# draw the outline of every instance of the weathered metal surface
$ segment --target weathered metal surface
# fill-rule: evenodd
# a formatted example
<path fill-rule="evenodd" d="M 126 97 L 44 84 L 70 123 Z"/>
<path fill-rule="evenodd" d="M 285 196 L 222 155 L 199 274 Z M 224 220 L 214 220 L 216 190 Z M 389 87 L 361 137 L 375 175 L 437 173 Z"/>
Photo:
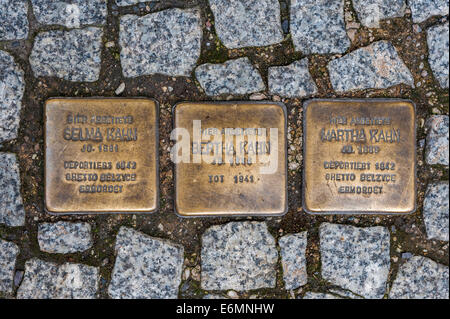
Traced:
<path fill-rule="evenodd" d="M 150 99 L 56 98 L 47 101 L 45 105 L 45 201 L 47 210 L 52 213 L 124 212 L 151 212 L 158 208 L 158 175 L 158 105 Z"/>
<path fill-rule="evenodd" d="M 175 204 L 176 212 L 182 216 L 264 215 L 281 215 L 287 211 L 286 111 L 284 105 L 275 103 L 230 102 L 228 103 L 180 103 L 174 109 L 174 128 L 185 128 L 189 137 L 187 153 L 183 153 L 182 149 L 175 147 L 174 155 L 181 158 L 183 154 L 187 154 L 183 162 L 175 164 L 175 183 L 176 195 Z M 177 136 L 175 145 L 181 145 L 181 135 Z M 196 123 L 202 125 L 194 127 L 194 121 L 202 121 Z"/>
<path fill-rule="evenodd" d="M 310 213 L 409 213 L 415 211 L 416 184 L 415 108 L 412 102 L 403 100 L 369 99 L 365 100 L 344 100 L 311 100 L 305 105 L 304 126 L 303 209 Z"/>

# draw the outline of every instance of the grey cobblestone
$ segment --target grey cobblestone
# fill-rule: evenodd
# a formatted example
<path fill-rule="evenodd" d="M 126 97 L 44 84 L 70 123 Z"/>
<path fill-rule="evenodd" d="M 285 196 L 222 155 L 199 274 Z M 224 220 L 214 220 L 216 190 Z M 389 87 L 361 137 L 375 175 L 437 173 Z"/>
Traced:
<path fill-rule="evenodd" d="M 32 52 L 29 59 L 35 76 L 49 76 L 61 78 L 70 81 L 78 81 L 93 82 L 98 80 L 100 71 L 102 38 L 103 33 L 101 28 L 88 27 L 83 29 L 76 29 L 69 31 L 50 31 L 40 33 L 36 36 Z"/>
<path fill-rule="evenodd" d="M 340 298 L 335 296 L 331 294 L 324 293 L 308 292 L 307 292 L 302 299 L 342 299 Z"/>
<path fill-rule="evenodd" d="M 276 281 L 276 265 L 278 258 L 278 254 L 275 245 L 275 240 L 269 232 L 265 223 L 259 222 L 231 222 L 227 224 L 210 227 L 202 236 L 202 243 L 201 260 L 202 264 L 201 283 L 201 287 L 206 290 L 225 290 L 232 289 L 238 291 L 242 291 L 254 289 L 275 287 Z"/>
<path fill-rule="evenodd" d="M 446 115 L 433 115 L 428 118 L 425 124 L 428 132 L 426 139 L 425 158 L 426 162 L 431 165 L 438 164 L 449 166 L 449 117 Z"/>
<path fill-rule="evenodd" d="M 184 251 L 183 247 L 155 238 L 146 235 L 126 227 L 121 227 L 116 239 L 115 251 L 117 255 L 108 292 L 111 297 L 117 299 L 141 299 L 145 298 L 158 299 L 170 299 L 177 298 L 178 294 L 178 288 L 181 282 L 181 278 L 184 255 Z"/>
<path fill-rule="evenodd" d="M 103 25 L 106 21 L 107 7 L 106 0 L 61 0 L 57 1 L 51 0 L 31 0 L 34 14 L 39 23 L 49 25 L 61 25 L 70 28 L 79 28 L 80 26 L 93 25 Z"/>
<path fill-rule="evenodd" d="M 0 224 L 4 224 L 7 226 L 20 226 L 24 225 L 25 219 L 25 213 L 22 198 L 20 191 L 20 187 L 19 168 L 16 157 L 14 154 L 0 152 L 0 189 L 2 190 L 0 193 Z"/>
<path fill-rule="evenodd" d="M 420 23 L 424 21 L 433 16 L 441 16 L 449 14 L 449 0 L 408 0 L 408 3 L 411 9 L 412 17 L 414 23 Z"/>
<path fill-rule="evenodd" d="M 427 30 L 427 40 L 429 52 L 429 63 L 431 68 L 433 72 L 434 77 L 438 80 L 439 84 L 442 88 L 449 88 L 449 24 L 448 22 L 442 25 L 437 25 Z"/>
<path fill-rule="evenodd" d="M 4 40 L 8 40 L 25 39 L 28 37 L 29 28 L 27 16 L 28 6 L 27 1 L 23 0 L 2 0 L 0 3 L 0 41 Z"/>
<path fill-rule="evenodd" d="M 248 94 L 265 90 L 265 85 L 259 73 L 252 65 L 247 57 L 237 59 L 228 61 L 222 64 L 203 64 L 196 68 L 195 73 L 196 77 L 206 94 L 212 96 L 217 96 L 223 94 L 235 94 L 239 95 Z"/>
<path fill-rule="evenodd" d="M 324 223 L 320 227 L 320 245 L 322 269 L 322 277 L 333 284 L 349 290 L 366 298 L 381 298 L 385 295 L 387 281 L 390 265 L 390 240 L 389 231 L 383 227 L 358 228 L 353 226 Z"/>
<path fill-rule="evenodd" d="M 449 183 L 442 183 L 432 184 L 428 186 L 423 205 L 423 217 L 426 228 L 427 238 L 440 240 L 449 241 Z"/>
<path fill-rule="evenodd" d="M 81 264 L 67 263 L 59 265 L 34 258 L 26 262 L 24 279 L 17 292 L 17 299 L 95 299 L 99 282 L 99 273 L 97 268 Z"/>
<path fill-rule="evenodd" d="M 92 243 L 91 226 L 87 223 L 78 223 L 62 222 L 63 221 L 55 223 L 44 223 L 39 225 L 38 230 L 38 241 L 41 250 L 50 253 L 57 253 L 64 254 L 78 252 L 82 252 L 92 247 L 93 241 Z"/>
<path fill-rule="evenodd" d="M 290 28 L 295 49 L 300 51 L 305 54 L 311 54 L 316 53 L 320 54 L 343 53 L 347 51 L 350 45 L 350 41 L 347 35 L 344 18 L 344 0 L 291 0 L 290 13 Z"/>
<path fill-rule="evenodd" d="M 250 47 L 266 46 L 281 42 L 283 39 L 283 34 L 280 19 L 280 6 L 278 0 L 209 0 L 210 6 L 215 18 L 215 27 L 218 36 L 225 46 L 231 49 L 237 48 Z"/>
<path fill-rule="evenodd" d="M 22 106 L 22 99 L 25 88 L 24 73 L 20 67 L 15 62 L 12 56 L 3 51 L 0 51 L 0 143 L 4 142 L 4 141 L 16 138 L 19 126 L 19 117 Z"/>
<path fill-rule="evenodd" d="M 138 3 L 149 2 L 148 0 L 117 0 L 115 1 L 118 6 L 126 6 L 138 4 Z"/>
<path fill-rule="evenodd" d="M 16 244 L 0 239 L 0 292 L 12 293 L 13 288 L 13 282 L 15 266 L 17 256 L 19 253 L 19 248 Z"/>
<path fill-rule="evenodd" d="M 157 73 L 172 76 L 189 76 L 195 66 L 200 55 L 202 32 L 200 24 L 200 12 L 195 9 L 190 9 L 184 10 L 175 8 L 162 11 L 146 15 L 142 17 L 131 15 L 126 15 L 121 18 L 120 23 L 120 43 L 121 49 L 120 56 L 124 77 L 134 77 L 153 74 Z"/>
<path fill-rule="evenodd" d="M 316 85 L 309 72 L 308 65 L 308 58 L 303 59 L 286 66 L 269 67 L 268 71 L 269 91 L 270 93 L 290 98 L 297 97 L 304 97 L 316 94 L 318 90 Z"/>
<path fill-rule="evenodd" d="M 307 232 L 297 233 L 284 236 L 279 239 L 279 243 L 281 250 L 281 258 L 283 270 L 283 276 L 285 284 L 285 288 L 289 290 L 297 288 L 306 284 L 307 282 L 306 255 L 305 257 L 307 241 Z"/>
<path fill-rule="evenodd" d="M 391 43 L 387 41 L 378 41 L 368 46 L 356 50 L 340 58 L 333 60 L 328 64 L 328 68 L 330 75 L 330 79 L 334 89 L 338 92 L 343 92 L 355 90 L 374 89 L 384 89 L 402 83 L 414 87 L 414 80 L 411 73 L 398 55 L 397 51 Z"/>
<path fill-rule="evenodd" d="M 420 256 L 414 256 L 401 266 L 391 289 L 389 296 L 392 299 L 449 299 L 449 267 L 437 263 L 428 258 Z"/>
<path fill-rule="evenodd" d="M 363 26 L 371 28 L 379 28 L 379 23 L 381 20 L 393 18 L 400 17 L 404 16 L 406 7 L 406 3 L 405 0 L 353 0 L 353 6 L 358 15 L 359 20 Z"/>

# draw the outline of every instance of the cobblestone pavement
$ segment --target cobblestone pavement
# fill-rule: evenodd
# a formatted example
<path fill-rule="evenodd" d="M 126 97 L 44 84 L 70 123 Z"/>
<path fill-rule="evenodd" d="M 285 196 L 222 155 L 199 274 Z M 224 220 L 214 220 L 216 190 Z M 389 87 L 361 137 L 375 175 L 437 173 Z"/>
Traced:
<path fill-rule="evenodd" d="M 0 298 L 291 298 L 302 299 L 345 298 L 449 298 L 449 228 L 448 221 L 449 191 L 448 172 L 449 160 L 449 47 L 448 0 L 167 0 L 163 1 L 107 0 L 0 0 Z M 51 216 L 44 211 L 43 194 L 43 105 L 46 99 L 56 96 L 88 97 L 93 96 L 150 97 L 160 101 L 160 210 L 154 214 Z M 179 219 L 174 213 L 173 173 L 169 155 L 173 104 L 185 100 L 196 101 L 227 100 L 270 100 L 284 102 L 288 110 L 288 185 L 289 211 L 284 217 Z M 415 102 L 417 117 L 417 212 L 406 216 L 311 216 L 302 211 L 301 195 L 303 104 L 309 98 L 407 98 Z"/>

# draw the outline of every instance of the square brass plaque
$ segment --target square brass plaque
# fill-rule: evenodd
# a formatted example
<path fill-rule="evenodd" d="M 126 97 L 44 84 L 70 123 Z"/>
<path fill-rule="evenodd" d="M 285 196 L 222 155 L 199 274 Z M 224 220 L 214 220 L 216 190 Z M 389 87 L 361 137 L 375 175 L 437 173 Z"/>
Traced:
<path fill-rule="evenodd" d="M 371 213 L 376 214 L 409 213 L 414 211 L 416 194 L 415 179 L 416 146 L 415 135 L 415 108 L 413 102 L 402 100 L 384 100 L 380 99 L 352 100 L 312 100 L 307 103 L 304 112 L 304 160 L 303 183 L 303 207 L 307 213 Z"/>
<path fill-rule="evenodd" d="M 80 98 L 55 98 L 47 101 L 45 105 L 45 201 L 47 210 L 52 213 L 128 212 L 151 212 L 158 208 L 158 175 L 158 107 L 156 102 L 148 99 Z"/>
<path fill-rule="evenodd" d="M 175 165 L 175 188 L 176 192 L 175 207 L 177 213 L 181 216 L 267 215 L 283 215 L 287 210 L 286 110 L 283 104 L 259 102 L 224 102 L 220 103 L 181 103 L 174 107 L 174 127 L 181 130 L 176 134 L 172 157 L 178 156 L 178 161 Z"/>

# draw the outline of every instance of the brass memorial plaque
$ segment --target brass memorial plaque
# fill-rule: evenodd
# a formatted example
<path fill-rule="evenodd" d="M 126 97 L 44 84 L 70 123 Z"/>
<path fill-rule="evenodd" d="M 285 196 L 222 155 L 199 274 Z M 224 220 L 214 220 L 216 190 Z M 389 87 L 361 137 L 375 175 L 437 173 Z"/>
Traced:
<path fill-rule="evenodd" d="M 158 107 L 156 102 L 148 99 L 94 98 L 55 98 L 47 101 L 45 105 L 45 201 L 47 210 L 51 213 L 129 212 L 150 212 L 157 209 L 159 200 L 158 187 Z"/>
<path fill-rule="evenodd" d="M 415 108 L 412 102 L 404 100 L 384 100 L 380 99 L 352 100 L 312 100 L 307 103 L 304 112 L 304 160 L 303 183 L 303 207 L 307 213 L 370 213 L 375 214 L 410 213 L 415 210 L 416 187 L 415 182 L 416 143 L 415 138 Z"/>
<path fill-rule="evenodd" d="M 283 104 L 259 102 L 257 103 L 247 102 L 181 103 L 174 108 L 174 130 L 171 137 L 175 142 L 170 156 L 175 163 L 175 188 L 176 192 L 175 205 L 176 212 L 181 216 L 265 215 L 264 216 L 284 214 L 287 210 L 286 110 Z"/>

